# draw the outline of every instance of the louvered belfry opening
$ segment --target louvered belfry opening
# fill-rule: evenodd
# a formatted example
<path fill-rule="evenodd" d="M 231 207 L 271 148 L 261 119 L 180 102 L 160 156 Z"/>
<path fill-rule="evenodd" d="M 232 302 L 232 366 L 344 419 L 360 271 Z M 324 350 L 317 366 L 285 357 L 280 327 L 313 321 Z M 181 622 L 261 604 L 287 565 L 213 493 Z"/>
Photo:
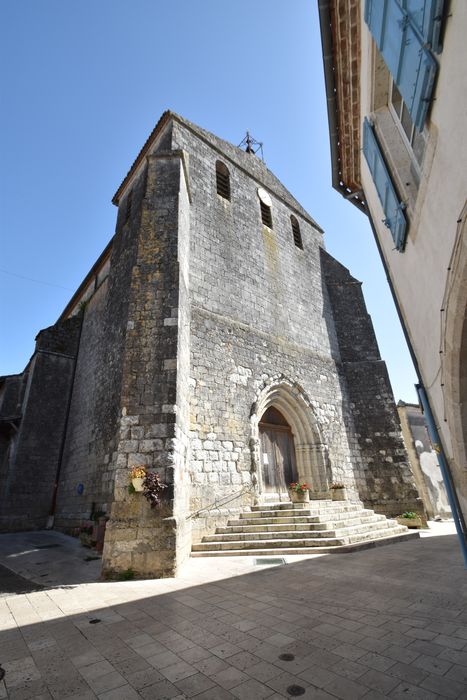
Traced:
<path fill-rule="evenodd" d="M 230 176 L 228 168 L 220 161 L 216 161 L 216 178 L 217 194 L 230 201 Z"/>
<path fill-rule="evenodd" d="M 260 200 L 260 204 L 262 223 L 266 226 L 272 229 L 272 222 L 271 207 L 267 206 L 265 203 Z"/>
<path fill-rule="evenodd" d="M 291 223 L 293 235 L 294 243 L 298 248 L 303 249 L 303 244 L 300 230 L 299 223 L 295 216 L 291 215 Z"/>

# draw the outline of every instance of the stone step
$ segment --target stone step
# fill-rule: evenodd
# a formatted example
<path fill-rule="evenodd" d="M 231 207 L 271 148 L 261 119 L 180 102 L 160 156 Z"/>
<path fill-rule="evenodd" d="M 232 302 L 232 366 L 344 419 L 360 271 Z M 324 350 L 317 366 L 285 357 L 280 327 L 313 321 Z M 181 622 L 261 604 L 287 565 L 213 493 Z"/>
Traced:
<path fill-rule="evenodd" d="M 261 556 L 275 556 L 313 554 L 344 553 L 349 553 L 368 549 L 376 546 L 380 546 L 408 541 L 420 537 L 419 531 L 408 531 L 405 532 L 363 541 L 358 541 L 354 543 L 340 546 L 318 546 L 311 548 L 304 548 L 295 546 L 283 548 L 269 548 L 266 546 L 262 549 L 254 549 L 250 548 L 198 551 L 193 551 L 191 555 L 193 557 L 252 556 L 256 557 Z"/>
<path fill-rule="evenodd" d="M 322 546 L 340 546 L 382 537 L 405 533 L 408 530 L 404 526 L 394 525 L 379 531 L 373 531 L 336 537 L 307 537 L 305 533 L 301 533 L 304 537 L 300 538 L 286 537 L 275 539 L 264 538 L 264 539 L 236 539 L 226 541 L 213 539 L 193 545 L 193 551 L 198 552 L 203 551 L 236 550 L 249 549 L 253 550 L 266 548 L 275 549 L 283 549 L 292 548 L 311 549 Z"/>
<path fill-rule="evenodd" d="M 397 526 L 397 522 L 385 520 L 369 524 L 359 524 L 347 527 L 344 527 L 333 530 L 329 529 L 317 531 L 311 530 L 264 530 L 260 532 L 241 532 L 219 533 L 203 538 L 203 542 L 235 541 L 236 540 L 251 541 L 257 539 L 261 540 L 272 539 L 279 539 L 283 537 L 293 539 L 301 539 L 309 537 L 320 538 L 339 538 L 356 534 L 374 533 Z"/>
<path fill-rule="evenodd" d="M 280 508 L 276 505 L 266 510 L 265 511 L 264 506 L 253 506 L 251 512 L 247 511 L 239 515 L 243 519 L 280 517 L 309 516 L 326 516 L 334 512 L 336 513 L 349 512 L 361 510 L 365 510 L 361 504 L 349 504 L 345 502 L 341 505 L 335 505 L 334 501 L 333 506 L 328 508 L 312 507 L 308 506 L 301 508 L 291 508 L 289 503 L 287 507 Z"/>
<path fill-rule="evenodd" d="M 375 543 L 395 541 L 408 536 L 408 530 L 397 522 L 364 507 L 361 502 L 335 501 L 312 501 L 306 504 L 292 504 L 288 502 L 257 505 L 239 515 L 237 519 L 229 521 L 227 526 L 218 527 L 215 534 L 204 537 L 203 541 L 193 546 L 193 556 L 222 556 L 242 554 L 275 553 L 300 553 L 342 551 L 353 551 L 357 548 L 371 546 Z"/>
<path fill-rule="evenodd" d="M 387 522 L 384 516 L 374 514 L 356 518 L 351 518 L 343 520 L 326 522 L 303 521 L 301 518 L 299 522 L 278 522 L 267 519 L 259 524 L 243 524 L 243 521 L 229 521 L 228 525 L 216 528 L 216 534 L 226 534 L 248 532 L 248 533 L 263 532 L 307 530 L 315 532 L 349 527 L 361 525 L 371 525 L 376 523 Z"/>
<path fill-rule="evenodd" d="M 319 515 L 308 515 L 304 513 L 301 515 L 296 515 L 284 516 L 280 515 L 264 517 L 260 518 L 256 517 L 247 517 L 252 513 L 242 513 L 238 519 L 228 521 L 232 525 L 257 525 L 277 523 L 291 524 L 296 523 L 321 523 L 336 522 L 346 520 L 350 518 L 363 518 L 377 515 L 374 511 L 363 508 L 358 510 L 348 511 L 341 513 L 323 513 Z M 384 518 L 384 515 L 378 515 L 379 518 Z"/>
<path fill-rule="evenodd" d="M 251 506 L 251 511 L 262 511 L 288 509 L 297 509 L 315 507 L 320 508 L 324 508 L 336 505 L 336 503 L 349 503 L 345 501 L 336 502 L 331 500 L 324 499 L 315 501 L 311 500 L 305 503 L 293 503 L 289 500 L 281 502 L 264 503 Z"/>

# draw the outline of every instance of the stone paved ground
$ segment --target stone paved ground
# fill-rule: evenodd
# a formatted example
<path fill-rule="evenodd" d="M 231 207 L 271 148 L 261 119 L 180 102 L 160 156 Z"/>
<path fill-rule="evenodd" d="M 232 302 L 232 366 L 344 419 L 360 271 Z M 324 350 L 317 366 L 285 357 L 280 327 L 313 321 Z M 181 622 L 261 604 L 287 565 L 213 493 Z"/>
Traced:
<path fill-rule="evenodd" d="M 260 568 L 247 557 L 241 560 L 192 559 L 179 579 L 66 585 L 0 598 L 0 664 L 6 675 L 0 686 L 0 697 L 15 699 L 120 700 L 173 698 L 205 700 L 281 698 L 350 699 L 409 698 L 424 700 L 467 697 L 467 578 L 455 534 L 444 534 L 346 555 L 331 555 L 288 560 L 287 566 Z M 0 552 L 5 552 L 5 540 L 0 539 Z M 447 531 L 443 524 L 434 533 Z M 76 563 L 71 562 L 70 570 L 76 572 Z M 66 579 L 65 559 L 61 565 Z"/>
<path fill-rule="evenodd" d="M 38 585 L 27 579 L 17 574 L 5 567 L 0 565 L 0 597 L 7 597 L 13 594 L 22 594 L 42 589 L 42 586 Z"/>

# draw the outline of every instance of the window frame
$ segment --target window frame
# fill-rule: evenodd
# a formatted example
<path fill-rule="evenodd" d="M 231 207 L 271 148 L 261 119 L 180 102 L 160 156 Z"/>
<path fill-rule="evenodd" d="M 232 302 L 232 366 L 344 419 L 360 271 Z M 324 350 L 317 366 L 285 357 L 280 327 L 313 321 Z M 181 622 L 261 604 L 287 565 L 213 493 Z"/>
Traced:
<path fill-rule="evenodd" d="M 215 164 L 216 184 L 216 189 L 217 195 L 221 197 L 226 201 L 231 201 L 231 183 L 230 172 L 228 168 L 223 161 L 218 159 Z"/>
<path fill-rule="evenodd" d="M 294 245 L 301 250 L 305 249 L 304 248 L 303 243 L 303 239 L 301 233 L 299 222 L 296 216 L 292 214 L 290 215 L 290 219 L 292 230 Z"/>
<path fill-rule="evenodd" d="M 424 158 L 427 145 L 428 136 L 426 126 L 420 131 L 415 125 L 411 117 L 410 113 L 400 92 L 389 70 L 389 76 L 388 105 L 389 111 L 405 145 L 409 154 L 413 166 L 419 180 L 421 177 Z M 420 162 L 418 159 L 413 144 L 416 132 L 423 140 L 423 149 Z M 402 114 L 405 107 L 411 125 L 410 140 L 402 122 Z M 400 109 L 398 114 L 393 101 L 393 93 L 394 87 L 397 91 L 401 101 Z"/>

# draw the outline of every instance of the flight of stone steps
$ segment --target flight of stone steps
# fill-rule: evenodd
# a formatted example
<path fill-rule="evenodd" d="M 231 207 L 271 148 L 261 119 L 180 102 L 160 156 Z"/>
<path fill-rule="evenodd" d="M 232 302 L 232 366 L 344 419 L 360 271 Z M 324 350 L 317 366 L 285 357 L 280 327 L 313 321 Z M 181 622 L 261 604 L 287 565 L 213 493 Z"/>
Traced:
<path fill-rule="evenodd" d="M 240 513 L 240 519 L 229 521 L 226 527 L 218 527 L 215 534 L 204 537 L 201 543 L 193 545 L 192 556 L 223 556 L 322 553 L 345 551 L 350 551 L 380 544 L 385 544 L 420 536 L 418 531 L 410 531 L 393 520 L 363 507 L 361 503 L 340 502 L 328 500 L 320 500 L 302 504 L 284 503 L 252 506 L 251 511 Z"/>

